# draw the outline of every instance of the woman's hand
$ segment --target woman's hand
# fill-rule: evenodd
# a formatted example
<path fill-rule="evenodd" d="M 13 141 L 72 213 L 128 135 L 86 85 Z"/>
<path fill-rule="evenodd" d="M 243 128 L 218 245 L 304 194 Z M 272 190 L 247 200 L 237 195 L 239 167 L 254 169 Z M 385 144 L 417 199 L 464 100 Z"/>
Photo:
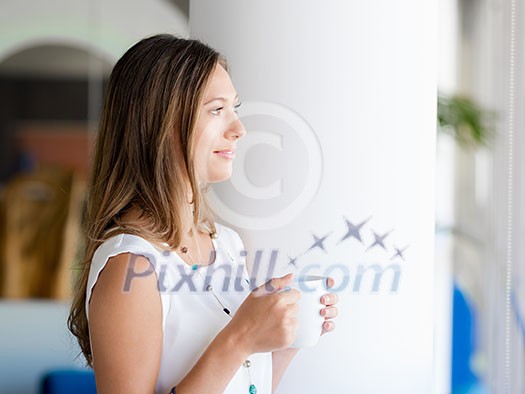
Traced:
<path fill-rule="evenodd" d="M 327 293 L 321 297 L 321 303 L 326 306 L 320 311 L 321 315 L 325 317 L 325 321 L 323 324 L 321 336 L 322 335 L 335 329 L 335 322 L 331 320 L 338 315 L 338 310 L 335 304 L 337 304 L 339 300 L 337 294 L 333 293 Z M 326 281 L 326 288 L 328 289 L 333 287 L 335 282 L 333 278 L 328 277 Z"/>
<path fill-rule="evenodd" d="M 289 348 L 272 352 L 272 369 L 273 373 L 272 386 L 272 393 L 275 391 L 285 372 L 288 366 L 300 349 L 298 348 Z M 338 296 L 335 294 L 330 293 L 322 295 L 321 299 L 321 303 L 325 305 L 325 308 L 321 309 L 320 314 L 326 318 L 322 328 L 322 335 L 335 329 L 335 324 L 331 319 L 335 318 L 338 314 L 338 310 L 335 306 L 338 301 Z M 335 282 L 332 278 L 326 278 L 326 288 L 328 289 L 333 287 Z"/>
<path fill-rule="evenodd" d="M 301 294 L 296 288 L 288 291 L 279 291 L 290 284 L 292 279 L 292 273 L 279 278 L 274 278 L 253 290 L 240 306 L 230 322 L 228 327 L 235 336 L 248 355 L 259 352 L 267 352 L 287 348 L 295 339 L 297 324 L 298 300 Z"/>

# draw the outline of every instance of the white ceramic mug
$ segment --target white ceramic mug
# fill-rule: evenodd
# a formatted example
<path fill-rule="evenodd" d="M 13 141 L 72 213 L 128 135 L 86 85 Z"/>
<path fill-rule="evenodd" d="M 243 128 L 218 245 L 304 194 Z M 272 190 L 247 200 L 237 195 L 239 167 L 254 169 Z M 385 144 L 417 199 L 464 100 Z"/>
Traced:
<path fill-rule="evenodd" d="M 322 331 L 322 326 L 324 322 L 324 318 L 319 312 L 325 307 L 321 301 L 322 295 L 326 293 L 325 278 L 321 276 L 313 275 L 305 275 L 303 276 L 294 277 L 292 282 L 289 287 L 296 288 L 301 292 L 301 296 L 298 301 L 299 309 L 297 317 L 298 323 L 296 334 L 296 339 L 290 347 L 298 348 L 315 346 L 318 342 Z"/>

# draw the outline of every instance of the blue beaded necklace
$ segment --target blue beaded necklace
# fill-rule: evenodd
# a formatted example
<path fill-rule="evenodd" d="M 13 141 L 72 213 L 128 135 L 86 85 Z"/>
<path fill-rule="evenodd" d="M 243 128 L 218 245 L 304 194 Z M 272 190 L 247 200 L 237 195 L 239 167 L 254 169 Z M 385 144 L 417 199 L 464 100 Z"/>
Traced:
<path fill-rule="evenodd" d="M 257 389 L 252 380 L 250 369 L 252 362 L 247 358 L 243 363 L 243 367 L 247 370 L 250 382 L 248 392 L 250 394 L 257 394 Z M 212 294 L 221 307 L 223 312 L 231 319 L 232 317 L 230 311 L 218 297 L 213 290 L 213 286 L 210 284 L 206 284 L 206 290 L 211 294 Z M 206 281 L 199 270 L 202 265 L 195 264 L 192 258 L 188 252 L 188 248 L 183 245 L 180 249 L 183 254 L 187 255 L 192 263 L 191 269 L 195 272 L 200 276 L 204 283 L 206 283 Z M 210 238 L 214 239 L 218 239 L 218 234 L 214 232 L 210 234 Z M 197 243 L 197 248 L 199 252 L 199 259 L 201 255 L 200 248 Z M 234 261 L 230 255 L 232 262 Z M 218 252 L 215 250 L 215 254 Z"/>

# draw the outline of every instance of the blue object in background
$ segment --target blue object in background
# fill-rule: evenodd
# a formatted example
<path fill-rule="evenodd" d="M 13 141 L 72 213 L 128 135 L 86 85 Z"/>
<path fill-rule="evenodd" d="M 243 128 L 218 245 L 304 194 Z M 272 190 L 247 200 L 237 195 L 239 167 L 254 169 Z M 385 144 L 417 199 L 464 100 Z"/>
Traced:
<path fill-rule="evenodd" d="M 41 390 L 41 394 L 69 394 L 73 393 L 78 394 L 96 394 L 95 376 L 92 370 L 62 369 L 64 370 L 54 370 L 47 373 L 42 377 Z"/>
<path fill-rule="evenodd" d="M 484 387 L 479 379 L 473 372 L 471 368 L 471 360 L 472 356 L 475 352 L 476 346 L 477 324 L 475 310 L 459 287 L 457 283 L 454 281 L 452 332 L 452 365 L 451 394 L 487 394 L 488 392 Z"/>
<path fill-rule="evenodd" d="M 470 367 L 470 360 L 475 348 L 475 319 L 471 307 L 455 281 L 454 283 L 453 306 L 453 311 L 452 350 L 452 386 L 453 388 L 465 385 L 477 379 Z"/>

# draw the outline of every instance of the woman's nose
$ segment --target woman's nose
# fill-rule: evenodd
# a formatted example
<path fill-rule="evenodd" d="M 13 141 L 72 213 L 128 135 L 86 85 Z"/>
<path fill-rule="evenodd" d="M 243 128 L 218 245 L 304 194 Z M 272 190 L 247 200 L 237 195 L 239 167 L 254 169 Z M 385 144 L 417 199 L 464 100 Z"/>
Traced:
<path fill-rule="evenodd" d="M 228 129 L 227 134 L 227 138 L 239 139 L 243 137 L 246 133 L 246 131 L 243 124 L 242 123 L 239 119 L 235 119 L 232 123 L 230 128 Z"/>

